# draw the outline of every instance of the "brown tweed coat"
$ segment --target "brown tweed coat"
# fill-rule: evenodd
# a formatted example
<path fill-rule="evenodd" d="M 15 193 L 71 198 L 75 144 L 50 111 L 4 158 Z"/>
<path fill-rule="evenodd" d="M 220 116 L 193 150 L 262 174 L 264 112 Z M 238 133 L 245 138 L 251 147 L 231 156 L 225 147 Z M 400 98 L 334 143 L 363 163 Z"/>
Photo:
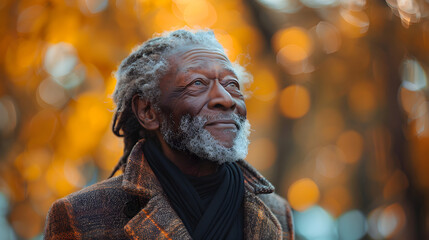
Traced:
<path fill-rule="evenodd" d="M 144 157 L 140 141 L 135 146 L 129 158 L 124 174 L 95 184 L 56 201 L 52 206 L 48 214 L 45 229 L 45 239 L 192 239 L 183 223 L 171 206 L 156 177 Z M 274 193 L 274 187 L 252 167 L 243 160 L 238 163 L 242 169 L 245 181 L 244 212 L 244 233 L 245 239 L 294 239 L 291 211 L 286 201 Z"/>

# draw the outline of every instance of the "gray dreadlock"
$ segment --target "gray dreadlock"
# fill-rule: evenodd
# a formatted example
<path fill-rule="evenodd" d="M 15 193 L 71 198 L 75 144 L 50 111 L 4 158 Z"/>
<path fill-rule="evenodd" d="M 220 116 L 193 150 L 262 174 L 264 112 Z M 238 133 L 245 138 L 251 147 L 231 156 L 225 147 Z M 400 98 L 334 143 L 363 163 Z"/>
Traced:
<path fill-rule="evenodd" d="M 219 49 L 224 52 L 222 45 L 215 38 L 213 31 L 200 30 L 192 32 L 193 31 L 182 29 L 170 32 L 166 32 L 151 39 L 145 42 L 134 50 L 129 56 L 122 61 L 116 73 L 117 83 L 113 95 L 113 99 L 116 104 L 116 109 L 113 120 L 112 130 L 115 135 L 120 137 L 124 137 L 124 153 L 115 167 L 110 176 L 111 177 L 120 169 L 124 170 L 129 155 L 136 142 L 140 139 L 150 137 L 150 133 L 143 128 L 139 123 L 132 110 L 131 104 L 133 96 L 136 94 L 152 103 L 156 109 L 160 95 L 159 80 L 168 72 L 169 64 L 167 59 L 170 53 L 175 49 L 181 46 L 194 44 L 211 48 Z M 234 69 L 242 84 L 251 82 L 251 75 L 246 72 L 243 67 L 238 64 L 233 64 Z"/>

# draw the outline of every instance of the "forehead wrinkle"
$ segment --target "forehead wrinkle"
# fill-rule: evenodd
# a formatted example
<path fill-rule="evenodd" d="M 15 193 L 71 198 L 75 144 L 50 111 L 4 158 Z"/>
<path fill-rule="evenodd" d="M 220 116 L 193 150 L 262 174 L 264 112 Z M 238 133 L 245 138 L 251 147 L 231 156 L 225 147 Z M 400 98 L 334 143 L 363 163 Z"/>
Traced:
<path fill-rule="evenodd" d="M 176 53 L 183 57 L 185 59 L 191 57 L 193 56 L 191 55 L 197 54 L 197 55 L 201 53 L 218 56 L 216 57 L 223 60 L 229 62 L 229 60 L 224 53 L 224 52 L 218 49 L 214 48 L 206 48 L 200 47 L 202 48 L 193 48 L 186 50 L 180 51 Z"/>
<path fill-rule="evenodd" d="M 185 68 L 182 72 L 186 73 L 193 72 L 202 72 L 200 71 L 206 72 L 210 72 L 211 70 L 207 68 L 203 68 L 198 66 L 192 66 Z M 223 65 L 221 71 L 227 71 L 228 73 L 229 74 L 224 74 L 222 75 L 227 75 L 231 74 L 235 76 L 236 77 L 237 75 L 232 67 L 231 67 L 227 65 Z M 216 67 L 215 72 L 216 70 L 216 74 L 219 74 L 219 67 Z"/>
<path fill-rule="evenodd" d="M 210 59 L 204 58 L 206 59 L 193 59 L 186 63 L 180 63 L 186 65 L 178 72 L 186 73 L 184 74 L 196 72 L 197 73 L 202 73 L 209 74 L 213 72 L 214 72 L 216 76 L 224 76 L 233 75 L 233 77 L 238 77 L 237 73 L 236 72 L 229 61 L 227 62 L 223 61 L 216 61 L 215 67 L 213 68 L 207 66 L 214 66 L 209 62 L 214 60 Z"/>

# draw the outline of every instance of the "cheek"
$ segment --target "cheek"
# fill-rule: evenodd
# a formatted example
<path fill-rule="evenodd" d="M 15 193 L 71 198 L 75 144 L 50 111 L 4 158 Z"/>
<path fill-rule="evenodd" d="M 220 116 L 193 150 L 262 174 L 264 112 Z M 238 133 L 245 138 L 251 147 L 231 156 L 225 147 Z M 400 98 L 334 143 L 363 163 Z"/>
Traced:
<path fill-rule="evenodd" d="M 190 96 L 184 98 L 179 102 L 176 104 L 178 110 L 179 108 L 182 112 L 194 115 L 198 114 L 201 110 L 206 104 L 207 100 L 205 97 L 201 96 L 197 97 Z"/>
<path fill-rule="evenodd" d="M 204 105 L 198 99 L 192 98 L 188 98 L 186 99 L 182 99 L 179 101 L 175 101 L 174 105 L 173 103 L 172 105 L 171 112 L 175 121 L 180 121 L 183 116 L 188 115 L 192 116 L 192 117 L 196 116 Z"/>

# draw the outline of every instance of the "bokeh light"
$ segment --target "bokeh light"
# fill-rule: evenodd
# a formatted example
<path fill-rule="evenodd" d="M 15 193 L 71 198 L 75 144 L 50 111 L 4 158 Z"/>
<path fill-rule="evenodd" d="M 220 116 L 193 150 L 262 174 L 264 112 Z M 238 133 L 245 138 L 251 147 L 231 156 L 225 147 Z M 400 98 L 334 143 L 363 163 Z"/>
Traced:
<path fill-rule="evenodd" d="M 332 6 L 332 5 L 336 5 L 341 1 L 335 0 L 301 0 L 302 3 L 307 6 L 311 8 L 318 8 Z"/>
<path fill-rule="evenodd" d="M 294 13 L 298 11 L 298 10 L 302 8 L 302 6 L 299 0 L 282 1 L 283 0 L 257 0 L 260 2 L 265 6 L 271 8 L 272 10 L 279 11 L 287 13 Z"/>
<path fill-rule="evenodd" d="M 402 86 L 399 90 L 399 100 L 402 106 L 402 108 L 408 115 L 410 119 L 414 119 L 420 116 L 426 112 L 426 108 L 420 108 L 420 107 L 425 105 L 426 99 L 423 93 L 424 92 L 416 91 L 412 91 Z"/>
<path fill-rule="evenodd" d="M 295 218 L 296 228 L 297 234 L 301 235 L 306 239 L 337 239 L 337 231 L 334 220 L 324 209 L 319 206 L 315 206 L 303 212 L 295 212 Z"/>
<path fill-rule="evenodd" d="M 427 85 L 427 76 L 424 70 L 418 61 L 414 59 L 405 59 L 402 64 L 402 70 L 401 68 L 402 74 L 402 86 L 407 89 L 411 91 L 417 91 L 422 89 L 426 87 Z"/>
<path fill-rule="evenodd" d="M 368 221 L 367 219 L 368 225 L 368 234 L 374 239 L 379 239 L 383 238 L 383 237 L 379 231 L 378 228 L 378 219 L 380 216 L 383 209 L 382 206 L 371 211 L 368 215 Z"/>
<path fill-rule="evenodd" d="M 404 212 L 402 208 L 399 204 L 392 204 L 383 209 L 378 219 L 377 225 L 378 229 L 378 230 L 383 237 L 388 238 L 392 236 L 397 232 L 401 230 L 404 225 L 406 220 Z"/>
<path fill-rule="evenodd" d="M 388 206 L 384 207 L 383 206 L 375 209 L 370 213 L 368 218 L 369 228 L 369 235 L 375 239 L 380 238 L 390 238 L 402 230 L 407 221 L 406 216 L 403 209 L 401 205 L 397 203 L 395 203 Z"/>
<path fill-rule="evenodd" d="M 287 198 L 292 208 L 298 211 L 303 211 L 307 209 L 313 205 L 316 204 L 319 199 L 320 195 L 319 189 L 315 182 L 308 178 L 303 178 L 293 183 L 288 189 Z"/>
<path fill-rule="evenodd" d="M 47 72 L 54 77 L 60 77 L 69 74 L 76 65 L 78 60 L 76 55 L 76 51 L 74 47 L 67 43 L 59 43 L 48 47 L 48 48 L 45 54 L 44 63 L 44 67 Z"/>
<path fill-rule="evenodd" d="M 310 101 L 310 95 L 308 91 L 305 87 L 298 85 L 292 85 L 282 90 L 280 94 L 280 108 L 285 117 L 292 118 L 300 118 L 304 116 L 309 110 L 311 102 Z"/>
<path fill-rule="evenodd" d="M 217 14 L 215 9 L 210 2 L 203 0 L 199 1 L 191 1 L 187 2 L 187 3 L 183 10 L 183 17 L 185 21 L 188 25 L 193 26 L 197 25 L 201 27 L 211 27 L 217 20 Z"/>
<path fill-rule="evenodd" d="M 327 189 L 324 191 L 322 200 L 320 205 L 329 212 L 332 216 L 337 217 L 339 217 L 345 210 L 350 208 L 351 205 L 352 207 L 353 202 L 352 202 L 350 190 L 347 189 L 341 185 L 339 185 Z"/>
<path fill-rule="evenodd" d="M 419 22 L 422 15 L 421 6 L 419 1 L 411 0 L 385 0 L 392 9 L 395 14 L 399 16 L 401 20 L 404 27 L 408 27 L 413 23 Z"/>
<path fill-rule="evenodd" d="M 315 26 L 314 30 L 319 40 L 320 41 L 324 51 L 328 54 L 338 51 L 341 46 L 341 36 L 339 31 L 336 26 L 335 26 L 328 22 L 322 21 Z"/>
<path fill-rule="evenodd" d="M 67 102 L 69 99 L 68 95 L 64 88 L 56 82 L 49 78 L 42 81 L 39 86 L 37 94 L 37 98 L 39 105 L 43 106 L 46 105 L 52 106 L 59 109 L 63 107 Z"/>
<path fill-rule="evenodd" d="M 302 60 L 308 56 L 312 53 L 313 45 L 312 40 L 305 29 L 298 27 L 293 27 L 289 28 L 283 29 L 279 31 L 273 36 L 272 43 L 275 50 L 278 51 L 285 47 L 292 46 L 291 49 L 294 45 L 303 55 L 294 55 L 294 53 L 285 53 L 287 58 L 293 60 L 298 61 Z"/>
<path fill-rule="evenodd" d="M 107 8 L 108 4 L 108 0 L 80 0 L 79 2 L 80 6 L 80 10 L 84 13 L 89 13 L 93 14 L 101 12 Z"/>
<path fill-rule="evenodd" d="M 46 10 L 43 6 L 39 5 L 33 5 L 21 11 L 18 17 L 17 24 L 17 31 L 21 33 L 23 33 L 36 32 L 40 30 L 47 19 L 47 17 L 45 11 Z"/>
<path fill-rule="evenodd" d="M 342 17 L 340 21 L 340 27 L 342 30 L 348 37 L 355 38 L 361 37 L 366 34 L 369 28 L 369 24 L 370 24 L 368 15 L 363 11 L 356 11 L 348 9 L 341 9 L 340 12 L 341 17 Z"/>
<path fill-rule="evenodd" d="M 20 38 L 9 44 L 4 57 L 4 68 L 7 73 L 12 77 L 12 83 L 16 85 L 21 87 L 30 82 L 28 78 L 31 73 L 38 67 L 39 61 L 39 57 L 41 45 L 37 40 L 32 40 Z"/>
<path fill-rule="evenodd" d="M 327 146 L 322 148 L 315 150 L 315 156 L 316 166 L 316 170 L 322 175 L 326 177 L 334 178 L 341 174 L 344 169 L 344 155 L 342 151 L 335 146 Z"/>
<path fill-rule="evenodd" d="M 257 100 L 265 101 L 265 102 L 273 100 L 277 95 L 278 91 L 278 85 L 275 75 L 267 69 L 261 69 L 257 71 L 256 71 L 253 77 L 253 83 L 249 91 L 251 92 L 252 97 L 259 99 Z"/>
<path fill-rule="evenodd" d="M 402 171 L 398 170 L 396 170 L 389 178 L 383 190 L 383 195 L 385 199 L 392 199 L 397 196 L 403 191 L 407 189 L 409 185 L 409 181 L 407 177 Z"/>
<path fill-rule="evenodd" d="M 363 213 L 358 210 L 352 210 L 348 212 L 339 217 L 338 222 L 338 230 L 339 238 L 343 240 L 353 240 L 360 239 L 366 234 L 367 230 L 367 226 L 366 219 Z"/>
<path fill-rule="evenodd" d="M 16 239 L 16 237 L 7 219 L 7 215 L 9 212 L 10 207 L 9 204 L 7 197 L 2 193 L 0 191 L 0 231 L 5 239 Z"/>
<path fill-rule="evenodd" d="M 272 44 L 274 49 L 277 53 L 276 59 L 278 63 L 282 66 L 291 74 L 299 74 L 309 72 L 313 70 L 312 66 L 308 63 L 307 59 L 311 54 L 313 50 L 313 41 L 309 35 L 308 31 L 302 28 L 296 27 L 292 27 L 290 28 L 282 29 L 275 34 L 272 39 Z"/>

